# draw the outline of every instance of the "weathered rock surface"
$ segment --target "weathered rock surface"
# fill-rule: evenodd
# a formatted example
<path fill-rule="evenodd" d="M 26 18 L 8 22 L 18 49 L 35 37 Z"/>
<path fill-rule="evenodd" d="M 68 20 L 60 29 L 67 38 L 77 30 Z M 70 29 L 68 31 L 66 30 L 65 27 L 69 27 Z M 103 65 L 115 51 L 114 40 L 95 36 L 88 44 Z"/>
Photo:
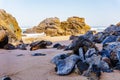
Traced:
<path fill-rule="evenodd" d="M 0 9 L 0 28 L 1 30 L 5 30 L 6 31 L 8 36 L 9 36 L 9 41 L 13 40 L 11 39 L 16 40 L 21 40 L 21 30 L 15 18 L 16 17 L 14 17 L 10 14 L 8 13 L 4 10 Z"/>
<path fill-rule="evenodd" d="M 88 26 L 85 22 L 84 18 L 75 17 L 71 17 L 67 19 L 67 21 L 60 22 L 59 18 L 55 17 L 53 18 L 48 18 L 42 21 L 42 23 L 41 21 L 39 25 L 32 28 L 26 30 L 25 32 L 28 33 L 39 33 L 44 32 L 47 34 L 45 35 L 51 36 L 70 35 L 83 34 L 87 32 L 89 29 L 90 31 L 90 26 Z"/>
<path fill-rule="evenodd" d="M 77 61 L 79 60 L 79 56 L 76 55 L 71 55 L 67 57 L 62 59 L 62 58 L 53 58 L 52 62 L 54 62 L 56 66 L 57 69 L 57 73 L 58 75 L 66 75 L 69 74 L 73 69 Z M 59 59 L 55 61 L 55 59 Z M 58 55 L 57 57 L 59 57 Z M 55 61 L 55 62 L 54 61 Z"/>

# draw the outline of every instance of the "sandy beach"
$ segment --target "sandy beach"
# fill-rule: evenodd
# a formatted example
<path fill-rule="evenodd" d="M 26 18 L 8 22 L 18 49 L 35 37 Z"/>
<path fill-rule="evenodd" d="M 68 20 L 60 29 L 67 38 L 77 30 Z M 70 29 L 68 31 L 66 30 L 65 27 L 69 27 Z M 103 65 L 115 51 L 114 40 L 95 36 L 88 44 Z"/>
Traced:
<path fill-rule="evenodd" d="M 54 70 L 55 65 L 54 65 L 50 62 L 54 55 L 55 56 L 56 54 L 67 53 L 66 51 L 54 49 L 50 47 L 47 49 L 41 49 L 34 51 L 29 51 L 29 47 L 28 46 L 28 50 L 5 50 L 1 49 L 0 52 L 0 78 L 5 75 L 11 76 L 12 80 L 87 80 L 87 78 L 74 73 L 73 73 L 69 75 L 64 76 L 60 76 L 56 75 L 55 71 Z M 111 73 L 102 73 L 101 79 L 99 80 L 120 80 L 120 73 L 119 71 L 115 71 Z M 53 39 L 49 38 L 49 40 L 56 40 L 53 44 L 57 43 L 58 42 L 65 45 L 70 45 L 68 44 L 72 41 L 68 41 L 68 37 L 65 38 L 64 36 L 63 38 L 61 37 L 54 37 Z M 34 53 L 42 53 L 47 55 L 45 56 L 32 56 L 30 55 Z M 23 54 L 22 56 L 18 56 L 19 54 Z M 60 40 L 61 39 L 61 42 Z"/>

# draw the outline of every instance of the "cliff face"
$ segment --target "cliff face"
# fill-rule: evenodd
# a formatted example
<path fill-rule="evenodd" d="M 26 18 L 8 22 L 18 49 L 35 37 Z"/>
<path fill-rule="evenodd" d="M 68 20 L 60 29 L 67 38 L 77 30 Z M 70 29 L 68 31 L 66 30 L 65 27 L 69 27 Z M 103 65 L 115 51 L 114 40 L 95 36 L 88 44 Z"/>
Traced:
<path fill-rule="evenodd" d="M 8 35 L 10 40 L 14 39 L 15 40 L 21 40 L 21 31 L 20 27 L 19 27 L 17 22 L 15 18 L 16 17 L 14 17 L 10 14 L 8 13 L 4 10 L 0 9 L 0 29 L 2 29 L 6 31 Z"/>
<path fill-rule="evenodd" d="M 50 36 L 54 36 L 67 35 L 71 35 L 82 34 L 88 31 L 89 29 L 90 31 L 90 26 L 86 25 L 85 22 L 84 18 L 75 17 L 71 17 L 67 19 L 67 21 L 60 22 L 59 18 L 55 17 L 56 18 L 48 18 L 42 21 L 42 23 L 41 21 L 39 25 L 34 27 L 30 29 L 28 29 L 24 32 L 29 33 L 38 33 L 45 32 L 46 34 L 46 35 Z"/>

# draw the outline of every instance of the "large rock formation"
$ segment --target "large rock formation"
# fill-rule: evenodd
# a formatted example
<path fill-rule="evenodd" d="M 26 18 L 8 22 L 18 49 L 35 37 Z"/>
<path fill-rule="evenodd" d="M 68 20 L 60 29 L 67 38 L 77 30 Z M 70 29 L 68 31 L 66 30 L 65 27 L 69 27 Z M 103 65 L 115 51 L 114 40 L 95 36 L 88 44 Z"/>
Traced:
<path fill-rule="evenodd" d="M 26 30 L 25 32 L 28 33 L 39 33 L 44 32 L 47 34 L 45 35 L 51 36 L 55 36 L 66 35 L 70 35 L 83 34 L 87 32 L 89 29 L 90 31 L 90 27 L 89 26 L 85 24 L 85 22 L 84 18 L 75 17 L 71 17 L 67 19 L 67 21 L 60 22 L 59 18 L 55 17 L 53 18 L 48 18 L 42 21 L 42 23 L 41 21 L 39 25 L 32 28 Z"/>
<path fill-rule="evenodd" d="M 15 18 L 15 16 L 14 18 L 11 14 L 7 13 L 6 12 L 5 10 L 1 9 L 0 10 L 0 30 L 5 30 L 8 36 L 9 36 L 9 40 L 11 41 L 12 40 L 21 40 L 21 30 Z"/>

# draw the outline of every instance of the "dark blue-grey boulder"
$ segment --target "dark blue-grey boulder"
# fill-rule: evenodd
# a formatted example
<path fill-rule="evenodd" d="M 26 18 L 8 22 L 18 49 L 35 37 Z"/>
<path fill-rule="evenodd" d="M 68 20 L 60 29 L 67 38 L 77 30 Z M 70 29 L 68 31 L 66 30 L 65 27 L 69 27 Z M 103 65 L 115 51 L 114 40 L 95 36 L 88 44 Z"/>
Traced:
<path fill-rule="evenodd" d="M 120 31 L 120 27 L 115 25 L 111 25 L 105 29 L 104 32 L 111 34 L 114 34 L 114 32 L 119 32 Z"/>
<path fill-rule="evenodd" d="M 94 43 L 85 37 L 83 36 L 79 36 L 78 38 L 74 39 L 70 45 L 65 49 L 68 50 L 73 50 L 74 54 L 80 55 L 79 54 L 79 48 L 82 48 L 83 49 L 83 53 L 86 53 L 89 48 L 96 48 L 94 49 L 98 50 Z"/>
<path fill-rule="evenodd" d="M 109 33 L 99 32 L 95 34 L 93 38 L 93 42 L 100 43 L 108 36 L 110 35 L 108 34 Z"/>
<path fill-rule="evenodd" d="M 4 49 L 9 50 L 13 50 L 17 48 L 12 44 L 9 43 L 5 45 L 4 48 Z"/>
<path fill-rule="evenodd" d="M 102 44 L 110 43 L 111 42 L 115 42 L 117 40 L 117 36 L 111 35 L 107 37 L 102 41 Z"/>
<path fill-rule="evenodd" d="M 73 54 L 73 55 L 71 55 L 67 57 L 64 55 L 65 57 L 63 59 L 58 59 L 63 56 L 60 56 L 59 57 L 57 56 L 52 59 L 52 61 L 56 65 L 56 70 L 58 75 L 67 75 L 67 74 L 70 74 L 72 71 L 76 63 L 79 60 L 79 56 Z M 65 57 L 66 57 L 66 58 Z M 56 60 L 56 61 L 55 61 Z"/>
<path fill-rule="evenodd" d="M 94 38 L 93 33 L 93 31 L 87 31 L 85 35 L 83 36 L 86 38 L 91 41 L 93 41 L 93 36 Z"/>

